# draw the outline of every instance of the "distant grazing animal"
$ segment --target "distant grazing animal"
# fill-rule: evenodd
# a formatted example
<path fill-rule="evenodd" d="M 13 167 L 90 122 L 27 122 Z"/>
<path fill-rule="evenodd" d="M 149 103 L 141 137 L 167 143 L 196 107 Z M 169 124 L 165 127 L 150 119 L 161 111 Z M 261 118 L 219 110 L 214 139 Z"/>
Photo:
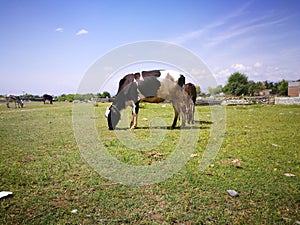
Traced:
<path fill-rule="evenodd" d="M 185 112 L 186 108 L 183 95 L 184 96 L 185 93 L 182 88 L 185 83 L 185 77 L 181 74 L 179 72 L 166 70 L 153 70 L 149 71 L 143 71 L 139 73 L 129 74 L 123 77 L 119 82 L 119 86 L 116 98 L 112 105 L 107 109 L 106 114 L 109 129 L 112 130 L 116 128 L 121 116 L 120 111 L 124 109 L 128 106 L 132 106 L 132 111 L 133 117 L 129 128 L 137 128 L 137 119 L 139 108 L 139 103 L 141 99 L 143 102 L 158 103 L 168 99 L 172 103 L 175 114 L 171 128 L 175 128 L 178 117 L 181 113 L 182 120 L 181 123 L 181 127 L 185 127 Z"/>
<path fill-rule="evenodd" d="M 50 102 L 51 105 L 53 102 L 53 97 L 51 95 L 45 94 L 43 95 L 43 99 L 44 105 L 48 99 L 49 103 Z"/>
<path fill-rule="evenodd" d="M 13 101 L 15 103 L 15 107 L 22 108 L 23 108 L 24 102 L 23 104 L 23 100 L 19 97 L 21 96 L 10 95 L 7 95 L 6 98 L 6 102 L 7 108 L 10 108 L 9 103 L 11 101 Z"/>
<path fill-rule="evenodd" d="M 184 90 L 187 94 L 187 98 L 186 100 L 187 104 L 189 104 L 186 111 L 188 122 L 193 124 L 194 122 L 194 118 L 195 106 L 196 98 L 197 92 L 196 94 L 196 89 L 195 85 L 191 83 L 188 83 L 184 85 Z"/>

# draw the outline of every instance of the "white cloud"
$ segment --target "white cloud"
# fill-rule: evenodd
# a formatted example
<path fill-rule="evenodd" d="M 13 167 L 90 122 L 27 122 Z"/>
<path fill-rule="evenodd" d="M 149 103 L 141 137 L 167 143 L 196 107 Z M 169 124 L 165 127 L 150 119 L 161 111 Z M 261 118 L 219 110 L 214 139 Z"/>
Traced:
<path fill-rule="evenodd" d="M 256 62 L 253 66 L 256 68 L 262 67 L 262 63 L 258 62 Z"/>
<path fill-rule="evenodd" d="M 265 14 L 251 18 L 245 17 L 245 14 L 249 14 L 248 8 L 253 2 L 248 2 L 240 8 L 225 16 L 217 21 L 207 25 L 199 29 L 182 34 L 169 41 L 179 44 L 183 44 L 192 40 L 201 38 L 204 47 L 213 47 L 222 44 L 227 41 L 231 41 L 236 38 L 243 35 L 248 37 L 243 37 L 243 40 L 250 37 L 252 33 L 282 24 L 286 22 L 293 17 L 289 15 L 281 15 L 280 17 L 275 13 L 270 13 L 266 15 Z"/>
<path fill-rule="evenodd" d="M 65 30 L 63 28 L 59 27 L 58 28 L 57 27 L 55 31 L 58 32 L 63 32 Z"/>
<path fill-rule="evenodd" d="M 251 69 L 251 67 L 243 65 L 244 64 L 235 64 L 231 65 L 231 68 L 236 70 L 239 71 L 245 71 Z"/>
<path fill-rule="evenodd" d="M 223 66 L 225 67 L 220 68 L 220 67 L 214 69 L 213 72 L 215 77 L 220 84 L 225 85 L 229 76 L 235 72 L 241 72 L 245 74 L 248 78 L 250 80 L 254 80 L 255 82 L 269 80 L 267 81 L 278 82 L 282 80 L 282 79 L 291 80 L 295 80 L 299 79 L 299 74 L 300 70 L 292 70 L 289 68 L 284 67 L 275 65 L 271 65 L 267 64 L 268 65 L 264 65 L 261 63 L 257 62 L 254 64 L 250 64 L 254 66 L 251 66 L 243 64 L 234 64 L 229 67 Z"/>
<path fill-rule="evenodd" d="M 199 29 L 189 32 L 183 34 L 168 41 L 173 42 L 174 42 L 178 44 L 183 44 L 191 40 L 198 38 L 202 35 L 205 35 L 210 32 L 211 32 L 221 28 L 220 27 L 228 23 L 228 21 L 229 21 L 235 18 L 239 17 L 244 14 L 247 8 L 252 4 L 251 2 L 247 2 L 247 3 L 241 6 L 241 8 L 235 10 L 229 14 L 217 21 L 207 25 L 200 29 Z"/>
<path fill-rule="evenodd" d="M 249 21 L 243 21 L 240 23 L 231 27 L 229 22 L 228 26 L 220 31 L 222 32 L 216 33 L 215 37 L 210 40 L 207 44 L 208 47 L 212 47 L 224 43 L 225 41 L 229 41 L 239 36 L 245 35 L 246 34 L 250 34 L 259 30 L 265 29 L 276 25 L 281 24 L 291 18 L 289 17 L 291 16 L 284 17 L 279 19 L 275 18 L 272 15 L 267 17 L 266 16 L 262 16 L 257 18 L 255 18 Z"/>
<path fill-rule="evenodd" d="M 81 35 L 88 34 L 88 31 L 84 29 L 79 30 L 76 34 L 77 36 Z"/>
<path fill-rule="evenodd" d="M 229 76 L 230 74 L 230 70 L 228 69 L 224 69 L 220 71 L 219 74 L 223 76 Z"/>
<path fill-rule="evenodd" d="M 214 68 L 216 69 L 212 69 L 214 70 L 212 71 L 215 78 L 218 84 L 225 85 L 229 76 L 230 76 L 231 73 L 232 75 L 232 70 L 227 68 Z"/>
<path fill-rule="evenodd" d="M 198 38 L 202 35 L 204 35 L 209 32 L 209 31 L 218 27 L 219 26 L 223 25 L 224 22 L 217 22 L 208 25 L 200 29 L 193 31 L 185 33 L 181 35 L 170 40 L 168 41 L 173 42 L 179 44 L 183 44 L 191 40 Z"/>

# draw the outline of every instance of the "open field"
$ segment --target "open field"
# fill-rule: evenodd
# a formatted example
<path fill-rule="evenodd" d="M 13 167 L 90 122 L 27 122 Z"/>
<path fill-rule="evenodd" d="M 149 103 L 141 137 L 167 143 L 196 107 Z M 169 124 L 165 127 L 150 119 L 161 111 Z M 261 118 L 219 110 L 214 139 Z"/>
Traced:
<path fill-rule="evenodd" d="M 171 224 L 296 224 L 300 217 L 300 106 L 263 106 L 259 105 L 226 107 L 226 131 L 222 146 L 213 163 L 204 171 L 199 170 L 201 156 L 208 142 L 212 125 L 210 107 L 196 107 L 200 118 L 192 127 L 199 131 L 199 139 L 193 153 L 195 154 L 181 170 L 170 178 L 162 182 L 145 186 L 129 186 L 117 184 L 101 176 L 90 167 L 82 157 L 75 140 L 72 124 L 72 103 L 56 103 L 52 105 L 39 103 L 25 103 L 24 109 L 6 108 L 4 103 L 0 103 L 0 190 L 12 191 L 14 195 L 0 200 L 0 224 Z M 158 148 L 148 151 L 138 151 L 125 148 L 120 142 L 114 132 L 108 130 L 104 112 L 108 104 L 102 103 L 95 108 L 95 115 L 89 119 L 95 121 L 100 140 L 113 156 L 124 163 L 137 166 L 151 165 L 165 160 L 172 152 L 180 135 L 180 129 L 171 130 L 157 127 L 167 134 Z M 154 104 L 144 104 L 140 111 L 138 129 L 132 131 L 140 139 L 149 136 L 149 120 L 154 117 L 162 118 L 167 126 L 172 124 L 173 110 L 170 105 Z M 225 190 L 234 189 L 239 193 L 239 197 L 231 197 Z M 154 150 L 162 155 L 150 155 Z M 286 176 L 286 172 L 295 175 L 294 177 Z M 76 209 L 76 213 L 71 212 Z"/>

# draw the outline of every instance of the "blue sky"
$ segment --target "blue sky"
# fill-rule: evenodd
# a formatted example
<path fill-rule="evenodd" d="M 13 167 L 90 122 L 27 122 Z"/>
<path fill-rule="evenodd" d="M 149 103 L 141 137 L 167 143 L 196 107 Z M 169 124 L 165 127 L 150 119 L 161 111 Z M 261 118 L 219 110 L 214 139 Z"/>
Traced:
<path fill-rule="evenodd" d="M 0 1 L 0 74 L 1 78 L 0 87 L 0 94 L 6 94 L 10 93 L 19 94 L 25 93 L 38 94 L 49 93 L 55 95 L 66 93 L 75 93 L 82 77 L 91 65 L 103 55 L 119 46 L 138 41 L 153 40 L 172 42 L 190 50 L 205 62 L 214 75 L 218 83 L 224 85 L 231 74 L 236 71 L 245 73 L 250 80 L 259 81 L 267 80 L 271 81 L 290 80 L 300 80 L 300 0 L 274 0 L 240 1 L 234 0 L 220 1 L 171 1 L 148 1 L 144 0 L 136 1 L 41 1 Z M 110 92 L 114 92 L 116 86 L 112 84 Z"/>

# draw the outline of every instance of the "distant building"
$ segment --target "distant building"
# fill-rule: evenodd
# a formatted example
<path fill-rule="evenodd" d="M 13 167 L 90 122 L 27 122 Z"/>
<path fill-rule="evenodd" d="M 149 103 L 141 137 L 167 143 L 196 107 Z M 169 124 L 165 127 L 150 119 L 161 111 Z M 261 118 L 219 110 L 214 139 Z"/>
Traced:
<path fill-rule="evenodd" d="M 259 94 L 261 96 L 269 96 L 271 94 L 272 90 L 273 89 L 264 89 L 260 91 Z"/>
<path fill-rule="evenodd" d="M 289 82 L 288 85 L 288 96 L 291 97 L 300 97 L 300 83 L 299 81 L 297 82 Z"/>

